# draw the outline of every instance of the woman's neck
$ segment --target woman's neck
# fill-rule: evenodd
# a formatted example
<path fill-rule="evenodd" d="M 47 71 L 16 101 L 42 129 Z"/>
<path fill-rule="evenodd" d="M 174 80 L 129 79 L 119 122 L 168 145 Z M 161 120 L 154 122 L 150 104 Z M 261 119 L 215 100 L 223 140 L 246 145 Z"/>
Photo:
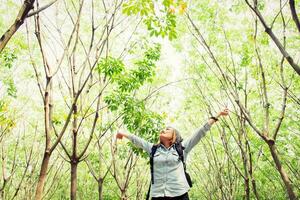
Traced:
<path fill-rule="evenodd" d="M 167 148 L 169 148 L 172 144 L 169 142 L 162 142 L 164 141 L 160 142 Z"/>

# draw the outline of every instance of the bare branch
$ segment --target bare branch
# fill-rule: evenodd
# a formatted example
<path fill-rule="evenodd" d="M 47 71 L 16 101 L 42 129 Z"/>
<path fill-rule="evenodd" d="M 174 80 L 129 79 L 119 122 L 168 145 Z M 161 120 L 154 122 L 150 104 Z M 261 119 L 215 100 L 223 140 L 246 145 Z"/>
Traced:
<path fill-rule="evenodd" d="M 0 39 L 0 53 L 2 52 L 8 42 L 11 38 L 16 32 L 23 23 L 26 18 L 27 15 L 32 8 L 33 10 L 33 5 L 35 1 L 36 0 L 24 0 L 24 2 L 21 7 L 17 16 L 14 22 L 10 27 L 2 36 Z"/>
<path fill-rule="evenodd" d="M 38 13 L 48 8 L 56 2 L 58 0 L 53 0 L 53 1 L 46 5 L 39 8 L 39 9 L 32 12 L 28 13 L 27 17 L 26 15 L 27 18 L 37 14 Z"/>
<path fill-rule="evenodd" d="M 276 45 L 278 49 L 279 49 L 281 53 L 288 62 L 290 65 L 299 76 L 300 76 L 300 66 L 294 62 L 293 58 L 290 55 L 286 50 L 273 32 L 272 30 L 267 24 L 265 20 L 258 9 L 252 6 L 248 1 L 249 0 L 245 0 L 246 3 L 250 8 L 257 16 L 261 22 L 265 30 L 265 31 L 271 38 Z"/>
<path fill-rule="evenodd" d="M 291 11 L 292 17 L 294 21 L 299 32 L 300 34 L 300 24 L 299 20 L 295 7 L 295 1 L 293 0 L 289 0 L 289 3 Z"/>

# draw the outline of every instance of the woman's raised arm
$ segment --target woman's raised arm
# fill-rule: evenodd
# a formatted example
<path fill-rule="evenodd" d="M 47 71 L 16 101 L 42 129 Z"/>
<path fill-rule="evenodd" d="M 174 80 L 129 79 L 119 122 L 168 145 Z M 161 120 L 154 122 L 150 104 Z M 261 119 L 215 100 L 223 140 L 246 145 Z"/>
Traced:
<path fill-rule="evenodd" d="M 225 108 L 224 110 L 218 113 L 216 117 L 211 117 L 205 125 L 199 129 L 190 137 L 182 142 L 185 149 L 186 154 L 187 153 L 192 150 L 192 149 L 200 140 L 206 133 L 215 122 L 219 120 L 217 119 L 222 116 L 227 116 L 229 112 L 228 108 Z"/>
<path fill-rule="evenodd" d="M 118 139 L 122 139 L 124 137 L 128 139 L 136 146 L 142 149 L 148 153 L 149 154 L 151 153 L 151 149 L 153 145 L 153 143 L 151 143 L 135 135 L 131 134 L 128 134 L 119 132 L 116 134 L 116 138 Z"/>

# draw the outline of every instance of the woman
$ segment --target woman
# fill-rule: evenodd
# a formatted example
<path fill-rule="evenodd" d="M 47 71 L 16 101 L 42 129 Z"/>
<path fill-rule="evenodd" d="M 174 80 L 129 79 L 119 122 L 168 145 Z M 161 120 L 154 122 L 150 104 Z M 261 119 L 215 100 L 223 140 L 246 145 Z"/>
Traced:
<path fill-rule="evenodd" d="M 160 142 L 158 145 L 154 155 L 153 156 L 153 178 L 151 186 L 151 192 L 152 200 L 163 200 L 167 199 L 178 200 L 189 200 L 188 191 L 190 188 L 186 175 L 185 176 L 184 164 L 179 158 L 178 152 L 175 147 L 175 144 L 182 141 L 182 145 L 183 149 L 183 156 L 184 162 L 188 154 L 192 149 L 200 140 L 210 128 L 218 119 L 219 117 L 228 115 L 229 110 L 226 107 L 223 111 L 219 112 L 216 117 L 211 117 L 205 125 L 194 133 L 192 136 L 185 140 L 182 140 L 178 131 L 172 127 L 168 127 L 161 131 L 159 136 Z M 143 149 L 150 155 L 154 144 L 146 141 L 143 139 L 131 134 L 121 133 L 120 132 L 116 134 L 117 139 L 127 138 L 134 144 L 138 147 Z"/>

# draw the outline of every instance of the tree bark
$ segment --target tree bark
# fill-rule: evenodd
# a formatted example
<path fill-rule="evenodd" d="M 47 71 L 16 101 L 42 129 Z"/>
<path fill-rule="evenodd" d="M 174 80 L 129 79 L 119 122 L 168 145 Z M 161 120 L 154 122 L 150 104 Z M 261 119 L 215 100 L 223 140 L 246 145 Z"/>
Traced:
<path fill-rule="evenodd" d="M 43 192 L 46 179 L 47 173 L 50 157 L 53 151 L 50 150 L 50 143 L 51 123 L 51 114 L 52 110 L 51 99 L 51 91 L 52 89 L 51 78 L 47 76 L 46 80 L 47 80 L 45 93 L 44 96 L 44 117 L 46 141 L 45 148 L 44 156 L 42 162 L 41 168 L 39 176 L 39 179 L 36 190 L 35 200 L 41 200 L 43 196 Z"/>
<path fill-rule="evenodd" d="M 44 155 L 41 168 L 38 182 L 36 190 L 35 199 L 36 200 L 40 200 L 42 199 L 43 191 L 45 183 L 47 172 L 48 167 L 51 154 L 52 153 L 46 152 L 45 151 Z"/>
<path fill-rule="evenodd" d="M 270 36 L 273 41 L 283 56 L 288 62 L 290 65 L 299 76 L 300 76 L 300 67 L 288 53 L 279 40 L 273 32 L 271 28 L 271 27 L 268 26 L 265 20 L 258 9 L 257 8 L 252 6 L 248 1 L 249 0 L 245 0 L 246 3 L 256 15 L 259 19 L 264 28 L 266 33 Z"/>
<path fill-rule="evenodd" d="M 71 197 L 71 200 L 75 200 L 76 198 L 77 182 L 77 170 L 78 162 L 76 161 L 72 162 L 71 163 L 71 195 L 70 193 Z"/>
<path fill-rule="evenodd" d="M 70 194 L 71 200 L 75 200 L 76 199 L 77 183 L 77 168 L 79 160 L 78 161 L 77 154 L 77 135 L 78 131 L 77 122 L 77 113 L 78 115 L 77 105 L 75 105 L 74 108 L 73 115 L 72 134 L 73 135 L 72 140 L 72 150 L 71 169 L 71 187 Z M 75 92 L 74 95 L 76 95 Z"/>
<path fill-rule="evenodd" d="M 103 179 L 100 178 L 98 181 L 98 194 L 99 200 L 103 200 Z"/>
<path fill-rule="evenodd" d="M 0 196 L 2 200 L 3 199 L 4 200 L 4 190 L 1 190 Z"/>
<path fill-rule="evenodd" d="M 249 179 L 248 176 L 245 180 L 245 198 L 246 200 L 250 200 L 250 188 Z"/>
<path fill-rule="evenodd" d="M 255 196 L 256 200 L 257 200 L 261 199 L 259 197 L 259 195 L 257 191 L 256 182 L 254 178 L 252 176 L 251 179 L 253 192 Z"/>
<path fill-rule="evenodd" d="M 26 20 L 27 15 L 32 8 L 35 1 L 36 0 L 24 0 L 24 2 L 15 20 L 15 21 L 10 27 L 2 36 L 0 39 L 0 53 L 2 52 L 8 42 L 15 33 L 24 22 L 25 18 Z"/>
<path fill-rule="evenodd" d="M 127 200 L 126 189 L 122 189 L 124 190 L 121 190 L 121 200 Z"/>
<path fill-rule="evenodd" d="M 290 7 L 291 11 L 292 17 L 295 23 L 298 30 L 299 33 L 300 31 L 300 24 L 298 16 L 296 10 L 295 5 L 295 1 L 293 0 L 289 0 Z"/>
<path fill-rule="evenodd" d="M 288 176 L 288 175 L 282 166 L 281 162 L 279 158 L 276 146 L 274 141 L 270 141 L 269 143 L 268 141 L 268 145 L 274 161 L 277 169 L 280 174 L 283 181 L 286 189 L 287 191 L 288 196 L 290 200 L 295 200 L 297 199 L 292 187 L 292 184 Z"/>
<path fill-rule="evenodd" d="M 259 196 L 256 185 L 256 183 L 255 179 L 253 175 L 253 166 L 252 155 L 249 143 L 246 144 L 247 146 L 249 158 L 249 174 L 251 179 L 252 189 L 256 199 L 257 200 L 261 199 L 259 197 Z"/>

